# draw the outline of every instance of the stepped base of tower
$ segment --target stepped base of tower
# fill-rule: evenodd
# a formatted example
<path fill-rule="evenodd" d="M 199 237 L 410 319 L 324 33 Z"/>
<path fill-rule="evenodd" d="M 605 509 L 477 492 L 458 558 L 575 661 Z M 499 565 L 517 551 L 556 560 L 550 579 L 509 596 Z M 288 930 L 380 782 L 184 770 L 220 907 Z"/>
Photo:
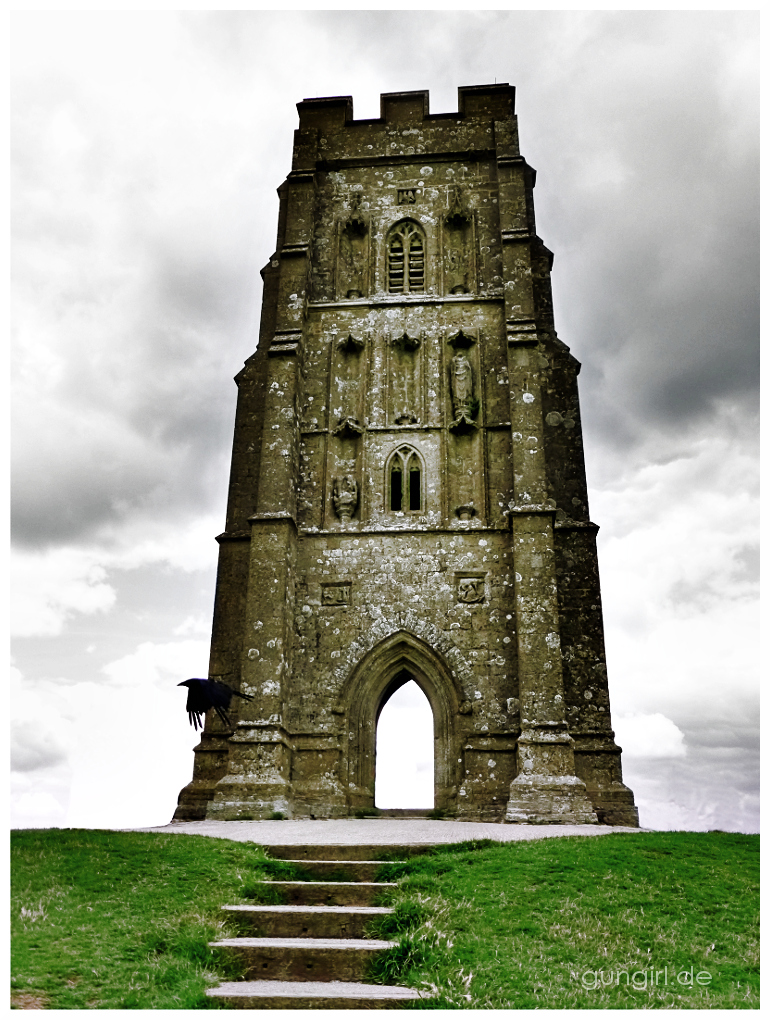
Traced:
<path fill-rule="evenodd" d="M 600 824 L 614 826 L 632 827 L 637 828 L 639 824 L 638 810 L 634 803 L 633 792 L 627 787 L 619 783 L 610 788 L 592 788 L 588 785 L 586 791 L 596 813 L 597 818 Z"/>
<path fill-rule="evenodd" d="M 598 819 L 583 782 L 574 776 L 562 776 L 558 777 L 524 774 L 516 778 L 511 785 L 510 795 L 504 821 L 511 823 L 542 824 L 598 824 Z"/>
<path fill-rule="evenodd" d="M 178 799 L 178 803 L 171 821 L 177 822 L 206 820 L 208 807 L 211 800 L 216 783 L 202 783 L 193 781 L 181 790 Z"/>
<path fill-rule="evenodd" d="M 444 809 L 442 817 L 459 821 L 526 824 L 596 824 L 638 828 L 638 811 L 634 804 L 632 791 L 620 783 L 611 788 L 590 787 L 561 778 L 529 776 L 525 781 L 511 783 L 511 795 L 508 800 L 474 803 L 463 800 L 454 808 Z M 181 791 L 178 805 L 173 817 L 174 822 L 211 820 L 226 821 L 267 819 L 279 812 L 289 819 L 336 819 L 361 816 L 362 807 L 373 814 L 373 805 L 349 805 L 341 803 L 333 797 L 320 795 L 315 798 L 293 796 L 282 786 L 235 790 L 231 787 L 226 791 L 216 789 L 216 783 L 191 783 Z"/>

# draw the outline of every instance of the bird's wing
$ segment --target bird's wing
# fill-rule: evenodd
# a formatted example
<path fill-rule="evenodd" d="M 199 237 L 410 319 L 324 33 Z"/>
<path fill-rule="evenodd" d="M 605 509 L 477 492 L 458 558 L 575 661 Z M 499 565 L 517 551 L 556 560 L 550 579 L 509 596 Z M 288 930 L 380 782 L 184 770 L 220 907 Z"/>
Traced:
<path fill-rule="evenodd" d="M 213 680 L 204 680 L 206 695 L 210 703 L 210 707 L 227 709 L 229 707 L 234 691 L 227 685 L 219 681 Z"/>
<path fill-rule="evenodd" d="M 212 707 L 212 703 L 208 695 L 206 688 L 207 681 L 197 678 L 192 678 L 188 683 L 188 694 L 186 706 L 186 710 L 190 713 L 200 714 L 205 712 Z"/>
<path fill-rule="evenodd" d="M 190 723 L 196 731 L 203 726 L 201 718 L 201 713 L 196 711 L 188 711 L 188 718 Z"/>
<path fill-rule="evenodd" d="M 201 726 L 201 716 L 210 709 L 215 709 L 220 718 L 227 727 L 232 728 L 232 724 L 227 714 L 233 695 L 252 701 L 251 696 L 241 694 L 220 681 L 200 678 L 192 678 L 187 682 L 188 690 L 188 695 L 186 708 L 190 722 L 196 730 Z"/>

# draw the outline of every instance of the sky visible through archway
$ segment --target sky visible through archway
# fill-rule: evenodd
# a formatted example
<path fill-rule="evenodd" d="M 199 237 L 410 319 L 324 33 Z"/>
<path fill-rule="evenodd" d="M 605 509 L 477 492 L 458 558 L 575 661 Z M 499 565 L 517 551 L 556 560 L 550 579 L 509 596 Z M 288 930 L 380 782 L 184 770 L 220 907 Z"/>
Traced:
<path fill-rule="evenodd" d="M 377 728 L 375 796 L 375 805 L 380 808 L 434 808 L 434 739 L 432 710 L 426 697 L 414 681 L 409 681 L 392 696 L 381 711 Z"/>

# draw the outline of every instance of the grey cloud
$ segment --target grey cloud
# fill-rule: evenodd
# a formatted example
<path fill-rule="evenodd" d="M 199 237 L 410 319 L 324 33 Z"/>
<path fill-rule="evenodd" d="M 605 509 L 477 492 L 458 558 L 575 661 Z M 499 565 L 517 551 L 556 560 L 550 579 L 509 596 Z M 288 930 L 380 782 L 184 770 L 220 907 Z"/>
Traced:
<path fill-rule="evenodd" d="M 17 772 L 33 772 L 63 763 L 67 760 L 69 750 L 49 731 L 41 732 L 30 723 L 12 723 L 11 736 L 11 769 Z"/>
<path fill-rule="evenodd" d="M 701 830 L 719 827 L 737 831 L 759 831 L 759 804 L 758 753 L 750 752 L 722 754 L 698 748 L 690 750 L 685 758 L 671 759 L 629 759 L 624 768 L 624 781 L 633 789 L 640 808 L 640 825 L 654 829 L 658 827 Z"/>

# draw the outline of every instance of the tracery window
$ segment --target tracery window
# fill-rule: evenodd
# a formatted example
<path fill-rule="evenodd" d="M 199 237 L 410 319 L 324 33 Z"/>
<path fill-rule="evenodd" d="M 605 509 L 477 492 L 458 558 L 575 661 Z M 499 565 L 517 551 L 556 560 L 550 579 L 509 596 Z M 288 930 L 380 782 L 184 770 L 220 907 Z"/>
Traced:
<path fill-rule="evenodd" d="M 425 245 L 423 233 L 417 224 L 412 221 L 405 220 L 395 226 L 391 232 L 388 244 L 388 292 L 393 293 L 422 293 L 425 289 Z"/>
<path fill-rule="evenodd" d="M 422 469 L 421 462 L 416 452 L 409 447 L 403 447 L 396 451 L 390 461 L 387 473 L 389 488 L 389 507 L 391 511 L 422 511 Z"/>

